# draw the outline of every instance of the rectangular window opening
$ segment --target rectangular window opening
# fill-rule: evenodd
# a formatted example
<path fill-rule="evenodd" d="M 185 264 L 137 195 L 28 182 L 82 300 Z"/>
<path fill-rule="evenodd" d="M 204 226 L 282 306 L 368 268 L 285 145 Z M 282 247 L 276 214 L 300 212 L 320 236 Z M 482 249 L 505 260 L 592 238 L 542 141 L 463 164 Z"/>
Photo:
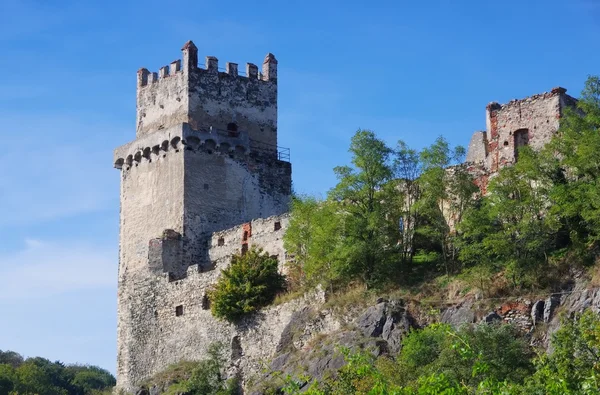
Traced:
<path fill-rule="evenodd" d="M 218 246 L 224 246 L 225 242 L 223 237 L 219 237 L 221 238 L 218 238 Z"/>
<path fill-rule="evenodd" d="M 176 305 L 175 312 L 177 317 L 183 315 L 183 305 L 178 305 L 177 307 Z"/>
<path fill-rule="evenodd" d="M 282 222 L 278 221 L 274 223 L 274 231 L 277 231 L 281 229 L 281 223 Z"/>

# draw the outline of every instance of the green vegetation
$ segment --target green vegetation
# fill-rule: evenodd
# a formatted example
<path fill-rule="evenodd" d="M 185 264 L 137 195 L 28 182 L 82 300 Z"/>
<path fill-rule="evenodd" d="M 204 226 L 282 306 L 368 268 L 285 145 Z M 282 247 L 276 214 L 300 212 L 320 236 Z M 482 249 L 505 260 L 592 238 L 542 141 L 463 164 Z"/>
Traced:
<path fill-rule="evenodd" d="M 0 351 L 0 395 L 24 395 L 28 394 L 47 395 L 91 395 L 110 394 L 110 390 L 116 383 L 115 378 L 107 371 L 96 366 L 78 365 L 66 365 L 60 362 L 52 362 L 46 359 L 38 357 L 25 359 L 20 355 L 11 351 Z"/>
<path fill-rule="evenodd" d="M 543 149 L 535 151 L 526 146 L 519 149 L 517 164 L 501 170 L 490 179 L 486 195 L 482 196 L 465 166 L 460 164 L 464 155 L 463 147 L 451 148 L 443 136 L 421 151 L 411 149 L 402 140 L 391 149 L 370 130 L 358 130 L 350 143 L 351 165 L 334 168 L 339 182 L 323 200 L 308 196 L 294 196 L 290 226 L 284 238 L 285 248 L 295 257 L 289 264 L 289 289 L 295 294 L 320 284 L 330 291 L 330 303 L 362 287 L 364 296 L 389 292 L 406 295 L 416 290 L 422 301 L 428 297 L 443 298 L 445 289 L 461 283 L 466 286 L 453 294 L 462 294 L 477 288 L 486 299 L 504 293 L 517 294 L 553 290 L 568 278 L 570 267 L 586 268 L 598 263 L 600 232 L 600 77 L 589 77 L 576 108 L 564 110 L 559 131 Z M 412 333 L 404 339 L 402 351 L 395 359 L 345 351 L 347 363 L 334 378 L 311 382 L 310 394 L 600 394 L 600 320 L 597 314 L 588 312 L 565 323 L 553 337 L 553 353 L 536 355 L 517 330 L 509 326 L 485 325 L 457 330 L 438 324 Z M 285 394 L 299 393 L 301 382 L 289 378 L 284 387 Z"/>
<path fill-rule="evenodd" d="M 464 272 L 493 274 L 501 273 L 511 291 L 550 288 L 561 279 L 561 264 L 569 257 L 569 264 L 587 264 L 595 261 L 600 230 L 600 79 L 590 76 L 576 109 L 566 109 L 558 134 L 538 153 L 525 146 L 519 150 L 517 164 L 503 169 L 491 179 L 485 196 L 481 196 L 465 166 L 459 165 L 464 155 L 463 147 L 451 148 L 443 136 L 418 153 L 400 140 L 395 148 L 390 148 L 371 131 L 359 130 L 350 143 L 351 165 L 334 168 L 339 181 L 323 201 L 309 196 L 296 196 L 292 206 L 292 220 L 284 239 L 286 249 L 296 258 L 290 264 L 290 287 L 292 291 L 321 284 L 332 291 L 343 289 L 357 283 L 376 289 L 418 284 L 440 275 L 452 276 Z"/>
<path fill-rule="evenodd" d="M 184 361 L 178 363 L 170 366 L 164 371 L 158 374 L 146 382 L 142 387 L 149 388 L 155 385 L 160 388 L 164 389 L 163 395 L 174 395 L 178 394 L 195 395 L 234 395 L 239 393 L 239 384 L 236 379 L 224 380 L 223 373 L 226 359 L 224 354 L 225 348 L 221 343 L 214 343 L 210 345 L 207 358 L 198 362 Z"/>
<path fill-rule="evenodd" d="M 446 325 L 439 324 L 411 332 L 403 341 L 402 351 L 395 361 L 387 356 L 376 358 L 369 353 L 344 351 L 347 363 L 335 376 L 318 382 L 304 376 L 301 381 L 288 377 L 283 388 L 284 394 L 300 394 L 301 383 L 310 382 L 309 389 L 304 393 L 308 395 L 331 395 L 354 394 L 374 395 L 483 394 L 547 394 L 551 395 L 568 394 L 598 394 L 600 361 L 600 317 L 589 310 L 580 316 L 565 321 L 563 326 L 553 337 L 554 352 L 549 355 L 535 356 L 518 330 L 508 325 L 482 325 L 454 330 Z"/>
<path fill-rule="evenodd" d="M 271 303 L 278 292 L 283 291 L 285 284 L 285 279 L 278 271 L 278 263 L 276 258 L 272 257 L 258 249 L 253 248 L 244 254 L 233 256 L 230 266 L 222 271 L 221 276 L 209 294 L 211 305 L 211 310 L 214 316 L 235 322 L 245 315 L 252 313 Z"/>

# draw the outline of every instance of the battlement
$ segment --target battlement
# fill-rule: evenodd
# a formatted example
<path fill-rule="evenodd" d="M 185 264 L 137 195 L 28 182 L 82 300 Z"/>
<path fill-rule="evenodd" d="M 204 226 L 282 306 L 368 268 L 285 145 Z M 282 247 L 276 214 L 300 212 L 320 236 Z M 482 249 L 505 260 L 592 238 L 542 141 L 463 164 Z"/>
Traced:
<path fill-rule="evenodd" d="M 269 52 L 266 56 L 263 63 L 261 73 L 255 63 L 246 63 L 245 72 L 239 74 L 238 63 L 226 62 L 226 68 L 220 68 L 216 57 L 212 56 L 206 56 L 204 68 L 198 66 L 196 55 L 195 61 L 184 63 L 184 68 L 182 68 L 182 60 L 178 59 L 165 66 L 161 67 L 158 72 L 152 72 L 145 68 L 138 69 L 138 77 L 137 81 L 138 89 L 153 85 L 162 81 L 167 78 L 187 73 L 217 73 L 224 78 L 230 77 L 261 81 L 269 81 L 277 83 L 277 66 L 278 62 L 273 54 Z M 185 46 L 182 51 L 189 51 Z"/>
<path fill-rule="evenodd" d="M 240 75 L 237 63 L 227 62 L 225 69 L 220 69 L 218 59 L 213 56 L 206 56 L 204 67 L 198 65 L 198 51 L 193 42 L 189 41 L 182 47 L 183 57 L 160 68 L 156 73 L 144 68 L 137 71 L 137 127 L 136 134 L 138 138 L 148 134 L 184 123 L 190 124 L 196 130 L 215 128 L 229 131 L 246 130 L 252 142 L 251 148 L 270 149 L 277 144 L 277 72 L 278 62 L 274 55 L 269 52 L 264 59 L 261 71 L 254 63 L 246 63 L 245 75 Z"/>

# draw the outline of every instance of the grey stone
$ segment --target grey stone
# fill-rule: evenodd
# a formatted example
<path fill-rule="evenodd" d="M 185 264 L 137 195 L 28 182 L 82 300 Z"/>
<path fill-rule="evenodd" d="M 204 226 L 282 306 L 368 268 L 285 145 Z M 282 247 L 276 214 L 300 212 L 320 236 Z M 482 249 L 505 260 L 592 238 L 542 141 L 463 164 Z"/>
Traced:
<path fill-rule="evenodd" d="M 356 319 L 356 325 L 363 334 L 368 337 L 377 337 L 381 335 L 387 319 L 386 310 L 387 303 L 380 303 L 367 309 Z"/>
<path fill-rule="evenodd" d="M 465 302 L 465 303 L 452 307 L 446 309 L 442 312 L 441 319 L 442 323 L 447 323 L 451 325 L 456 328 L 464 324 L 471 323 L 475 322 L 475 312 L 471 309 L 472 305 L 471 302 Z"/>
<path fill-rule="evenodd" d="M 560 297 L 558 296 L 552 296 L 547 299 L 546 300 L 544 305 L 543 318 L 544 322 L 548 322 L 551 320 L 554 310 L 559 306 L 560 302 Z"/>
<path fill-rule="evenodd" d="M 531 317 L 533 324 L 534 325 L 543 320 L 544 314 L 544 307 L 545 303 L 543 300 L 539 300 L 534 303 L 531 310 Z"/>
<path fill-rule="evenodd" d="M 491 323 L 495 322 L 503 320 L 502 319 L 502 317 L 495 312 L 490 312 L 481 320 L 486 323 Z"/>

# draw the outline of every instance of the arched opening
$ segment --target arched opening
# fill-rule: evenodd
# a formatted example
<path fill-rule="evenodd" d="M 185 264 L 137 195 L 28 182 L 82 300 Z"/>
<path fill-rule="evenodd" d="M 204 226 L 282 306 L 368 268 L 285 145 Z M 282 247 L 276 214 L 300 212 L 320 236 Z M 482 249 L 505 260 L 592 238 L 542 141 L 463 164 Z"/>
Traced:
<path fill-rule="evenodd" d="M 114 165 L 114 167 L 118 169 L 122 169 L 123 163 L 124 165 L 124 159 L 122 158 L 118 158 L 120 159 L 117 159 Z"/>
<path fill-rule="evenodd" d="M 159 155 L 160 147 L 159 145 L 156 145 L 152 147 L 152 152 L 153 154 L 158 156 Z"/>
<path fill-rule="evenodd" d="M 208 153 L 212 153 L 216 148 L 216 143 L 215 141 L 211 139 L 207 139 L 204 143 L 204 148 Z"/>
<path fill-rule="evenodd" d="M 518 152 L 520 148 L 529 145 L 529 130 L 525 128 L 521 129 L 518 129 L 518 130 L 514 132 L 514 153 L 515 161 L 518 160 Z"/>
<path fill-rule="evenodd" d="M 149 160 L 150 160 L 151 149 L 150 147 L 146 147 L 145 149 L 144 147 L 143 153 L 143 157 Z"/>
<path fill-rule="evenodd" d="M 133 157 L 130 153 L 130 155 L 128 155 L 125 161 L 125 163 L 129 166 L 131 166 L 133 162 Z"/>
<path fill-rule="evenodd" d="M 227 127 L 227 131 L 233 132 L 237 132 L 238 131 L 238 127 L 237 124 L 232 122 L 233 123 L 228 123 Z"/>
<path fill-rule="evenodd" d="M 167 151 L 169 146 L 169 142 L 170 141 L 167 140 L 163 141 L 160 148 L 164 151 Z"/>
<path fill-rule="evenodd" d="M 141 163 L 142 153 L 143 152 L 139 151 L 137 152 L 136 152 L 134 156 L 134 160 L 139 163 L 140 161 Z"/>
<path fill-rule="evenodd" d="M 192 150 L 196 150 L 200 144 L 200 140 L 199 138 L 194 136 L 191 136 L 187 138 L 187 148 Z"/>
<path fill-rule="evenodd" d="M 231 358 L 234 362 L 238 360 L 242 357 L 243 353 L 243 352 L 239 336 L 235 336 L 232 338 L 231 345 Z"/>
<path fill-rule="evenodd" d="M 171 141 L 171 146 L 176 149 L 178 148 L 178 145 L 181 140 L 180 137 L 174 137 Z"/>

